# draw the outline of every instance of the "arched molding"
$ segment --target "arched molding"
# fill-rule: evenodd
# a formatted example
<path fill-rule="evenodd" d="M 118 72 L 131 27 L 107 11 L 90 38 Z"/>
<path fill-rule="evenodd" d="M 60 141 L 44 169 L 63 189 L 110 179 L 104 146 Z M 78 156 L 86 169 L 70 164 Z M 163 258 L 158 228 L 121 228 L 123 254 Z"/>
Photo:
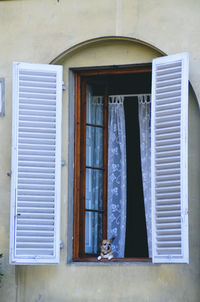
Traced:
<path fill-rule="evenodd" d="M 130 43 L 131 44 L 145 46 L 148 48 L 157 52 L 158 56 L 163 56 L 167 55 L 167 53 L 148 43 L 144 41 L 135 38 L 123 36 L 102 36 L 104 37 L 100 37 L 83 41 L 83 42 L 78 43 L 67 49 L 56 57 L 49 63 L 52 64 L 62 64 L 69 57 L 75 54 L 76 53 L 80 52 L 85 49 L 94 46 L 100 46 L 103 44 L 113 42 L 113 43 L 118 42 L 124 42 L 124 44 Z M 200 103 L 198 100 L 197 95 L 190 81 L 189 82 L 189 87 L 196 101 L 200 108 Z"/>
<path fill-rule="evenodd" d="M 92 46 L 108 42 L 122 42 L 136 44 L 145 46 L 151 48 L 151 49 L 156 51 L 161 56 L 168 55 L 162 51 L 154 46 L 144 41 L 129 37 L 117 36 L 104 36 L 106 37 L 101 37 L 88 40 L 84 41 L 73 46 L 66 50 L 62 53 L 60 54 L 54 59 L 49 63 L 54 64 L 58 64 L 64 60 L 68 58 L 66 57 L 73 55 L 73 53 L 75 53 L 82 50 L 83 49 Z"/>

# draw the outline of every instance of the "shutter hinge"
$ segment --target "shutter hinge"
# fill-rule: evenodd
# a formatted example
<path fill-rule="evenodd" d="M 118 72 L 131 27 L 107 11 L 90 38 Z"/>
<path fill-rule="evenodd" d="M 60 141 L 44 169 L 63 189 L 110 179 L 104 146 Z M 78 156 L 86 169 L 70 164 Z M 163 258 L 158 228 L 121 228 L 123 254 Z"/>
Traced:
<path fill-rule="evenodd" d="M 188 209 L 187 208 L 182 212 L 181 216 L 183 224 L 185 221 L 185 216 L 188 215 Z"/>
<path fill-rule="evenodd" d="M 7 176 L 11 177 L 12 172 L 10 171 L 11 172 L 7 172 Z"/>
<path fill-rule="evenodd" d="M 65 91 L 67 89 L 64 83 L 64 80 L 62 83 L 62 90 Z"/>
<path fill-rule="evenodd" d="M 20 217 L 22 215 L 19 213 L 15 213 L 14 215 L 15 219 L 16 217 Z"/>
<path fill-rule="evenodd" d="M 64 245 L 61 239 L 60 242 L 60 249 L 63 249 L 64 247 Z"/>
<path fill-rule="evenodd" d="M 61 163 L 62 166 L 66 166 L 66 161 L 64 160 L 62 160 Z"/>
<path fill-rule="evenodd" d="M 181 222 L 184 223 L 185 218 L 185 214 L 183 212 L 181 215 Z"/>

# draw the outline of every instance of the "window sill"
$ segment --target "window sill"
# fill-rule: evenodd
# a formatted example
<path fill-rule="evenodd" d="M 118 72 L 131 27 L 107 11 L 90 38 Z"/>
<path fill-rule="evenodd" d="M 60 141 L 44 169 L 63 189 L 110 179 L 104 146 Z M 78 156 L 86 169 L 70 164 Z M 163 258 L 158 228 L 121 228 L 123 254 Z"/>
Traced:
<path fill-rule="evenodd" d="M 94 263 L 110 263 L 108 264 L 115 263 L 128 263 L 132 262 L 136 263 L 139 262 L 152 263 L 152 258 L 112 258 L 111 260 L 105 259 L 97 260 L 97 257 L 85 257 L 83 258 L 76 258 L 72 260 L 72 262 L 85 263 L 91 262 Z"/>

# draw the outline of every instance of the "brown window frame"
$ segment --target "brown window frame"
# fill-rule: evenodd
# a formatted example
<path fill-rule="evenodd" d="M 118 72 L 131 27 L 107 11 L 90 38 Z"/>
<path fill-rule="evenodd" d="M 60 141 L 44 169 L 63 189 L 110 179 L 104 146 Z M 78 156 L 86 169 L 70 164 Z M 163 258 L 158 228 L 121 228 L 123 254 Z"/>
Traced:
<path fill-rule="evenodd" d="M 151 72 L 152 71 L 151 64 L 138 64 L 131 66 L 116 66 L 96 68 L 84 68 L 80 69 L 76 68 L 73 69 L 74 77 L 74 168 L 73 209 L 73 261 L 83 262 L 97 261 L 96 255 L 85 254 L 84 250 L 85 242 L 85 211 L 88 211 L 85 208 L 85 186 L 86 154 L 86 99 L 86 83 L 94 77 L 100 75 L 106 75 L 127 74 Z M 104 168 L 103 200 L 103 210 L 101 211 L 103 215 L 103 238 L 107 237 L 107 194 L 107 155 L 108 121 L 108 98 L 107 89 L 105 89 L 104 102 L 104 126 L 102 127 L 104 130 Z M 150 262 L 152 258 L 113 258 L 111 262 L 126 261 L 131 261 L 138 262 L 136 261 Z"/>

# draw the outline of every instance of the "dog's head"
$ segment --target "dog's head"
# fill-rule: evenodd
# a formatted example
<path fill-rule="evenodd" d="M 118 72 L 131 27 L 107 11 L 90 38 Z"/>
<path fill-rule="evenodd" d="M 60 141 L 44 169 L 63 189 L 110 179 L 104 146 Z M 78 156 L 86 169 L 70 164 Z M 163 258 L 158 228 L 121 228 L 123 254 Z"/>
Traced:
<path fill-rule="evenodd" d="M 102 257 L 108 258 L 107 257 L 108 255 L 112 255 L 113 254 L 112 251 L 112 241 L 116 238 L 112 237 L 111 239 L 106 239 L 102 240 L 101 247 L 101 253 Z"/>

